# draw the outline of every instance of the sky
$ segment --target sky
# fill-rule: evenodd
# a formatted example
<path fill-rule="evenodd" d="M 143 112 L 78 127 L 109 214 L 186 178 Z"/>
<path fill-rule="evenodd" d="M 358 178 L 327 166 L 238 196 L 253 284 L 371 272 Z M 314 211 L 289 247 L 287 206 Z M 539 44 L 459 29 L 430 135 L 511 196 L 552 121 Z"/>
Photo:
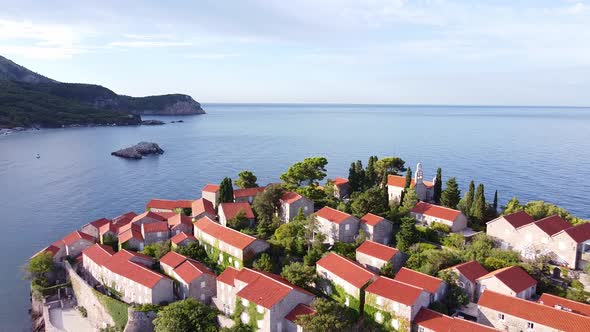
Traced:
<path fill-rule="evenodd" d="M 538 0 L 525 1 L 367 0 L 278 0 L 108 1 L 55 1 L 0 0 L 0 54 L 35 71 L 60 81 L 101 84 L 118 93 L 136 96 L 170 93 L 187 93 L 200 102 L 256 103 L 452 104 L 475 105 L 547 105 L 590 106 L 590 1 Z"/>

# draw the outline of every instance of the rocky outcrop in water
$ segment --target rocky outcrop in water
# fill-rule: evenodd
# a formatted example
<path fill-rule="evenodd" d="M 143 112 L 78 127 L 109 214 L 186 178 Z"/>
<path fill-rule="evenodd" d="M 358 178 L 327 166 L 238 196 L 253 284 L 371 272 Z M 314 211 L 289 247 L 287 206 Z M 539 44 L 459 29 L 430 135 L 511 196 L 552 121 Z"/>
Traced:
<path fill-rule="evenodd" d="M 141 123 L 141 125 L 163 125 L 166 123 L 160 120 L 143 120 Z"/>
<path fill-rule="evenodd" d="M 111 155 L 129 159 L 142 159 L 144 156 L 152 154 L 163 154 L 164 150 L 161 149 L 158 144 L 151 142 L 141 142 L 137 144 L 137 145 L 119 150 L 111 153 Z"/>

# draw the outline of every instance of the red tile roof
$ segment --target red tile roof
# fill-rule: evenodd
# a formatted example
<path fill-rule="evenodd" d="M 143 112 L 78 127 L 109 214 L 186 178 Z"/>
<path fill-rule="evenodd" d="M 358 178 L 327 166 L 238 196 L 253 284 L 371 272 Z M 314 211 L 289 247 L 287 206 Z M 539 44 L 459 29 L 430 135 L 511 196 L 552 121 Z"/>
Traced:
<path fill-rule="evenodd" d="M 150 267 L 155 263 L 155 259 L 152 257 L 148 255 L 141 253 L 125 249 L 123 249 L 119 252 L 126 254 L 128 258 L 128 260 Z"/>
<path fill-rule="evenodd" d="M 396 275 L 395 280 L 403 282 L 424 289 L 428 292 L 434 294 L 438 289 L 443 282 L 441 279 L 431 276 L 403 267 Z"/>
<path fill-rule="evenodd" d="M 361 288 L 367 284 L 370 281 L 376 277 L 376 275 L 370 271 L 362 267 L 355 262 L 352 261 L 337 254 L 330 252 L 319 260 L 316 265 L 322 267 L 357 288 Z"/>
<path fill-rule="evenodd" d="M 370 226 L 374 226 L 385 220 L 387 220 L 386 219 L 382 217 L 371 213 L 366 213 L 360 220 L 360 222 L 366 224 Z"/>
<path fill-rule="evenodd" d="M 288 204 L 291 204 L 297 201 L 302 198 L 304 197 L 295 192 L 286 192 L 282 195 L 281 200 L 282 201 Z"/>
<path fill-rule="evenodd" d="M 454 269 L 458 270 L 459 273 L 463 275 L 469 280 L 474 283 L 477 279 L 483 276 L 488 274 L 488 271 L 476 260 L 471 261 L 459 264 L 446 269 L 444 270 Z"/>
<path fill-rule="evenodd" d="M 387 180 L 387 185 L 401 188 L 405 188 L 405 182 L 406 184 L 405 176 L 393 175 L 388 175 Z M 415 182 L 413 178 L 411 181 L 411 186 L 415 186 Z"/>
<path fill-rule="evenodd" d="M 337 210 L 326 206 L 321 209 L 316 213 L 317 217 L 320 217 L 334 223 L 339 224 L 347 219 L 351 217 L 351 215 Z"/>
<path fill-rule="evenodd" d="M 590 316 L 590 305 L 583 303 L 567 299 L 561 297 L 546 293 L 541 295 L 537 303 L 552 307 L 566 311 L 570 310 L 574 313 L 586 316 Z"/>
<path fill-rule="evenodd" d="M 98 229 L 104 225 L 111 223 L 109 222 L 111 221 L 105 218 L 101 218 L 99 219 L 98 219 L 89 223 L 91 225 Z"/>
<path fill-rule="evenodd" d="M 590 240 L 590 222 L 586 223 L 583 223 L 570 228 L 564 231 L 572 238 L 572 239 L 578 243 L 584 242 L 585 241 Z"/>
<path fill-rule="evenodd" d="M 265 190 L 265 187 L 254 187 L 252 188 L 235 189 L 233 192 L 235 198 L 252 197 L 257 195 Z"/>
<path fill-rule="evenodd" d="M 111 222 L 108 223 L 103 225 L 99 228 L 99 235 L 103 235 L 107 233 L 107 232 L 111 232 L 116 234 L 118 231 L 118 225 L 116 225 Z"/>
<path fill-rule="evenodd" d="M 365 240 L 356 250 L 356 252 L 371 256 L 379 259 L 383 261 L 389 261 L 400 251 L 397 249 L 392 247 L 368 240 Z"/>
<path fill-rule="evenodd" d="M 146 208 L 149 209 L 155 208 L 153 209 L 173 210 L 179 208 L 177 200 L 154 199 L 151 199 L 146 205 Z"/>
<path fill-rule="evenodd" d="M 139 231 L 135 229 L 131 228 L 119 234 L 118 237 L 119 243 L 124 243 L 130 240 L 131 239 L 135 239 L 139 241 L 143 241 L 144 239 L 140 231 Z"/>
<path fill-rule="evenodd" d="M 87 234 L 79 231 L 75 231 L 65 236 L 62 240 L 65 245 L 70 246 L 72 245 L 79 240 L 85 240 L 92 243 L 96 242 L 96 239 L 90 235 Z"/>
<path fill-rule="evenodd" d="M 111 246 L 102 245 L 100 244 L 95 244 L 89 247 L 82 251 L 83 259 L 86 257 L 91 260 L 95 263 L 99 265 L 104 266 L 111 258 L 115 253 Z"/>
<path fill-rule="evenodd" d="M 119 223 L 125 224 L 129 222 L 135 217 L 138 215 L 134 212 L 128 212 L 124 214 L 123 214 L 112 219 L 113 224 L 117 224 L 115 225 L 121 224 Z"/>
<path fill-rule="evenodd" d="M 189 240 L 196 241 L 196 239 L 193 235 L 184 233 L 185 232 L 179 232 L 170 239 L 171 242 L 177 245 L 184 241 L 188 239 Z"/>
<path fill-rule="evenodd" d="M 529 215 L 525 212 L 523 211 L 519 211 L 514 213 L 506 215 L 505 215 L 501 218 L 503 218 L 511 224 L 514 228 L 518 228 L 523 226 L 534 222 L 535 220 Z"/>
<path fill-rule="evenodd" d="M 227 221 L 237 216 L 240 211 L 244 211 L 246 218 L 251 219 L 255 217 L 252 209 L 248 202 L 228 202 L 226 203 L 221 203 L 219 207 L 220 214 L 222 210 L 225 217 Z"/>
<path fill-rule="evenodd" d="M 131 222 L 134 223 L 146 218 L 152 219 L 160 221 L 166 221 L 167 217 L 162 216 L 161 214 L 150 211 L 147 211 L 133 218 Z"/>
<path fill-rule="evenodd" d="M 461 215 L 461 211 L 424 202 L 418 202 L 415 207 L 411 211 L 411 212 L 425 215 L 446 220 L 453 222 Z"/>
<path fill-rule="evenodd" d="M 366 288 L 365 292 L 374 294 L 390 300 L 410 306 L 414 304 L 424 289 L 392 279 L 386 277 L 380 276 Z"/>
<path fill-rule="evenodd" d="M 489 290 L 485 290 L 478 301 L 478 306 L 491 309 L 512 316 L 521 318 L 521 319 L 549 327 L 560 331 L 577 332 L 585 332 L 590 331 L 590 317 L 568 312 L 534 302 L 518 298 L 497 293 Z"/>
<path fill-rule="evenodd" d="M 413 323 L 433 331 L 440 332 L 480 332 L 497 331 L 496 329 L 463 319 L 456 317 L 450 317 L 426 308 L 421 308 L 420 310 L 414 319 Z"/>
<path fill-rule="evenodd" d="M 539 220 L 533 223 L 549 236 L 553 236 L 555 234 L 572 227 L 572 225 L 567 221 L 563 219 L 557 215 L 553 215 Z"/>
<path fill-rule="evenodd" d="M 333 181 L 334 185 L 339 186 L 350 183 L 349 182 L 349 180 L 345 178 L 340 177 L 336 177 Z"/>
<path fill-rule="evenodd" d="M 277 275 L 262 272 L 246 268 L 243 268 L 235 277 L 235 278 L 248 284 L 237 292 L 236 296 L 255 303 L 265 308 L 270 309 L 277 303 L 286 297 L 292 291 L 297 291 L 305 294 L 312 295 L 312 294 L 290 283 L 286 280 Z"/>
<path fill-rule="evenodd" d="M 54 256 L 62 249 L 52 244 L 44 248 L 38 252 L 34 254 L 31 258 L 35 257 L 42 253 L 48 253 L 52 256 Z"/>
<path fill-rule="evenodd" d="M 220 189 L 220 185 L 212 184 L 208 184 L 201 190 L 204 192 L 216 193 Z"/>
<path fill-rule="evenodd" d="M 509 267 L 503 268 L 489 273 L 477 279 L 479 280 L 486 279 L 491 277 L 495 277 L 516 293 L 518 293 L 528 288 L 536 285 L 537 281 L 533 278 L 519 266 L 511 266 Z"/>
<path fill-rule="evenodd" d="M 170 251 L 160 259 L 160 264 L 168 265 L 169 266 L 173 268 L 175 268 L 185 261 L 187 257 L 173 251 Z"/>
<path fill-rule="evenodd" d="M 196 228 L 205 233 L 219 240 L 239 249 L 244 249 L 248 246 L 253 243 L 257 240 L 256 238 L 245 234 L 227 227 L 225 227 L 207 217 L 203 217 L 194 224 Z"/>
<path fill-rule="evenodd" d="M 127 251 L 120 251 L 113 255 L 112 258 L 103 266 L 114 273 L 124 277 L 135 282 L 143 285 L 149 288 L 153 288 L 160 280 L 167 279 L 165 276 L 149 269 L 143 265 L 135 263 L 129 260 L 132 256 Z"/>
<path fill-rule="evenodd" d="M 232 286 L 234 286 L 234 281 L 236 277 L 239 272 L 240 271 L 232 267 L 227 267 L 217 278 L 216 280 Z"/>
<path fill-rule="evenodd" d="M 309 306 L 305 304 L 301 303 L 299 303 L 294 309 L 285 316 L 285 319 L 295 323 L 300 316 L 312 315 L 316 314 L 316 310 Z"/>
<path fill-rule="evenodd" d="M 188 284 L 197 278 L 204 274 L 214 275 L 215 274 L 202 264 L 195 260 L 189 258 L 183 262 L 179 265 L 173 270 L 179 278 L 183 281 Z"/>
<path fill-rule="evenodd" d="M 141 225 L 143 233 L 165 232 L 168 232 L 168 223 L 164 222 L 154 222 L 150 223 L 145 223 Z"/>
<path fill-rule="evenodd" d="M 182 224 L 192 226 L 192 219 L 188 216 L 185 215 L 181 213 L 177 213 L 167 219 L 168 225 L 170 226 L 174 226 Z"/>
<path fill-rule="evenodd" d="M 192 205 L 192 216 L 196 216 L 203 213 L 207 213 L 212 216 L 216 216 L 216 212 L 212 202 L 203 198 L 202 198 L 195 200 Z"/>

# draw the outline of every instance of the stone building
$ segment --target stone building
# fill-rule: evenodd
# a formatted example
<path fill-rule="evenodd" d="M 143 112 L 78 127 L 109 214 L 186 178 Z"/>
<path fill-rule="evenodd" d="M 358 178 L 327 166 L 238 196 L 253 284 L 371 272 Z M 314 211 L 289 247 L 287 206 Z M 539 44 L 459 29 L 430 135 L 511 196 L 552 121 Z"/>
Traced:
<path fill-rule="evenodd" d="M 418 202 L 411 211 L 411 216 L 415 218 L 417 222 L 428 226 L 436 222 L 448 226 L 452 232 L 459 232 L 463 230 L 467 227 L 467 218 L 461 211 L 424 202 Z"/>
<path fill-rule="evenodd" d="M 443 299 L 446 292 L 446 284 L 442 279 L 438 278 L 403 267 L 402 267 L 395 276 L 395 280 L 409 284 L 413 286 L 418 287 L 423 289 L 430 294 L 430 303 L 434 302 L 439 301 Z"/>
<path fill-rule="evenodd" d="M 220 186 L 216 184 L 207 184 L 202 190 L 202 197 L 210 202 L 215 206 L 213 207 L 217 207 L 219 195 L 219 192 Z"/>
<path fill-rule="evenodd" d="M 477 299 L 484 291 L 489 290 L 506 295 L 526 299 L 530 299 L 536 292 L 537 281 L 533 278 L 519 266 L 510 266 L 489 273 L 476 279 L 477 286 L 476 295 Z"/>
<path fill-rule="evenodd" d="M 216 294 L 216 277 L 215 273 L 201 263 L 193 259 L 181 255 L 171 251 L 161 258 L 160 263 L 161 269 L 170 277 L 177 281 L 174 285 L 174 292 L 177 297 L 182 300 L 191 297 L 205 304 L 209 304 L 211 300 Z"/>
<path fill-rule="evenodd" d="M 477 287 L 477 279 L 484 276 L 488 274 L 488 271 L 476 260 L 471 261 L 459 264 L 446 269 L 454 272 L 457 276 L 457 285 L 463 289 L 469 297 L 470 301 L 473 302 L 476 297 Z"/>
<path fill-rule="evenodd" d="M 419 199 L 427 202 L 433 199 L 432 198 L 434 193 L 434 179 L 432 182 L 423 180 L 423 172 L 421 163 L 417 163 L 416 171 L 410 185 L 416 192 Z M 387 185 L 389 201 L 399 203 L 406 184 L 405 176 L 393 175 L 388 175 L 387 180 Z"/>
<path fill-rule="evenodd" d="M 368 240 L 365 240 L 356 250 L 356 260 L 361 266 L 378 273 L 382 267 L 389 262 L 392 264 L 394 271 L 398 271 L 401 267 L 404 259 L 402 254 L 398 249 Z"/>
<path fill-rule="evenodd" d="M 317 232 L 322 233 L 325 237 L 325 242 L 332 244 L 336 242 L 343 242 L 350 243 L 354 241 L 358 233 L 359 223 L 359 219 L 351 215 L 326 206 L 316 212 L 316 217 L 318 225 L 318 229 Z"/>
<path fill-rule="evenodd" d="M 314 209 L 314 203 L 309 199 L 295 192 L 285 192 L 279 201 L 280 205 L 279 216 L 283 222 L 288 222 L 292 221 L 299 212 L 301 210 L 306 217 L 313 213 Z"/>
<path fill-rule="evenodd" d="M 250 225 L 254 225 L 255 220 L 255 216 L 253 211 L 249 203 L 245 202 L 228 202 L 219 204 L 219 223 L 224 226 L 227 226 L 227 221 L 237 217 L 239 213 L 243 213 L 248 220 Z"/>
<path fill-rule="evenodd" d="M 365 234 L 367 239 L 376 242 L 384 244 L 390 243 L 392 238 L 393 226 L 392 222 L 380 216 L 370 213 L 366 213 L 360 220 L 359 227 Z"/>

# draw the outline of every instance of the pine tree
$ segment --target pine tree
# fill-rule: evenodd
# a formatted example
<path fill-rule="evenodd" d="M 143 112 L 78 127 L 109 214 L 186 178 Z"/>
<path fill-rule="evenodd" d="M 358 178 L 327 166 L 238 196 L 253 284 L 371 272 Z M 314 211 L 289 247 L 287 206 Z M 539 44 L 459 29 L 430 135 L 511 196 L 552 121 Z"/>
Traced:
<path fill-rule="evenodd" d="M 471 212 L 470 215 L 475 222 L 479 223 L 483 222 L 486 214 L 486 204 L 484 190 L 484 184 L 479 184 L 477 188 L 471 208 Z"/>
<path fill-rule="evenodd" d="M 366 186 L 366 173 L 363 167 L 362 162 L 361 160 L 357 160 L 357 161 L 355 165 L 355 172 L 357 176 L 358 180 L 358 191 L 362 191 Z"/>
<path fill-rule="evenodd" d="M 218 199 L 218 204 L 228 202 L 233 202 L 233 188 L 232 181 L 229 177 L 225 177 L 220 184 L 219 194 Z"/>
<path fill-rule="evenodd" d="M 435 204 L 440 204 L 441 200 L 442 188 L 442 171 L 440 167 L 437 170 L 434 187 L 433 200 Z"/>
<path fill-rule="evenodd" d="M 416 192 L 413 188 L 409 188 L 404 190 L 405 194 L 404 195 L 402 206 L 408 210 L 408 211 L 414 208 L 417 203 L 419 200 L 418 196 Z"/>
<path fill-rule="evenodd" d="M 405 178 L 405 184 L 404 188 L 406 188 L 406 189 L 411 187 L 412 175 L 412 171 L 410 167 L 408 167 Z"/>
<path fill-rule="evenodd" d="M 414 243 L 418 242 L 419 236 L 418 232 L 417 232 L 414 219 L 410 217 L 404 217 L 401 221 L 400 229 L 396 235 L 396 248 L 402 251 L 407 251 Z"/>
<path fill-rule="evenodd" d="M 359 183 L 358 174 L 357 176 L 356 169 L 354 161 L 350 166 L 349 169 L 349 176 L 348 174 L 349 185 L 352 192 L 358 191 Z"/>
<path fill-rule="evenodd" d="M 446 183 L 446 189 L 442 192 L 441 197 L 441 202 L 443 206 L 451 208 L 456 209 L 459 202 L 461 198 L 461 194 L 455 177 L 451 177 Z"/>
<path fill-rule="evenodd" d="M 473 204 L 475 192 L 475 185 L 473 180 L 469 183 L 469 188 L 467 193 L 466 193 L 464 198 L 460 201 L 459 206 L 460 210 L 467 216 L 471 216 L 470 211 L 471 213 L 471 208 Z"/>

